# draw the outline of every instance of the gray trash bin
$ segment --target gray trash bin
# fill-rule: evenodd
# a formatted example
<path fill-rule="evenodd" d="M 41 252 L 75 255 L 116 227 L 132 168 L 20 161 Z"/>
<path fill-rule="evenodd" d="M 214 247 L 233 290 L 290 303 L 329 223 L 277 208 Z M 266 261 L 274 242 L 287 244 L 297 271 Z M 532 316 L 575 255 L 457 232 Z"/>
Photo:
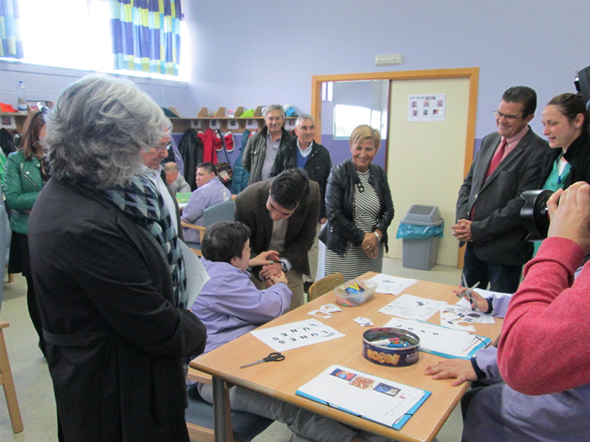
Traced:
<path fill-rule="evenodd" d="M 431 270 L 437 263 L 439 236 L 431 236 L 420 239 L 403 239 L 403 267 L 408 268 L 422 270 Z M 409 211 L 401 222 L 402 223 L 411 225 L 432 227 L 441 225 L 445 222 L 441 217 L 439 208 L 436 206 L 416 205 L 412 205 Z"/>

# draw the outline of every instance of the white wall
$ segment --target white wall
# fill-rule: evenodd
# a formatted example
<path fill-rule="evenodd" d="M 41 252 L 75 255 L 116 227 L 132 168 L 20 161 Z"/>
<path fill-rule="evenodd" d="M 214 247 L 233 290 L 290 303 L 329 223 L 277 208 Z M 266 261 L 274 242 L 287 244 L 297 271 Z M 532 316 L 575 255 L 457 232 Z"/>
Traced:
<path fill-rule="evenodd" d="M 476 138 L 480 138 L 495 129 L 492 111 L 497 107 L 502 92 L 510 86 L 524 84 L 537 89 L 541 107 L 557 94 L 573 90 L 573 78 L 576 71 L 590 64 L 590 9 L 587 1 L 464 1 L 374 1 L 370 0 L 348 1 L 218 1 L 184 0 L 183 6 L 190 33 L 189 43 L 193 48 L 194 64 L 189 83 L 195 97 L 194 112 L 200 107 L 252 107 L 273 102 L 290 103 L 306 112 L 310 112 L 312 75 L 470 67 L 481 67 Z M 400 66 L 374 67 L 375 55 L 403 53 L 405 63 Z M 541 132 L 540 116 L 531 123 L 537 132 Z"/>
<path fill-rule="evenodd" d="M 3 61 L 0 61 L 0 102 L 10 104 L 16 107 L 16 87 L 19 81 L 24 81 L 27 89 L 27 100 L 39 100 L 56 101 L 61 91 L 67 86 L 79 78 L 89 74 L 91 72 L 71 69 L 64 69 Z M 188 115 L 192 105 L 191 93 L 187 84 L 183 82 L 170 81 L 136 77 L 127 77 L 135 82 L 145 91 L 160 105 L 165 107 L 175 106 L 182 115 Z"/>

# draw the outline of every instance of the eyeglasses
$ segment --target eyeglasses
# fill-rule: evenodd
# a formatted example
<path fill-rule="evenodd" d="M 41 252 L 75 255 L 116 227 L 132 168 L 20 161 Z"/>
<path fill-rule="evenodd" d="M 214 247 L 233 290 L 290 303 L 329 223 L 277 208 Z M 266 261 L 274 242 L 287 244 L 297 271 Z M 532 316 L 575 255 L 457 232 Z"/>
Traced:
<path fill-rule="evenodd" d="M 159 143 L 153 147 L 154 150 L 161 154 L 171 146 L 171 143 Z"/>
<path fill-rule="evenodd" d="M 520 116 L 505 114 L 502 113 L 497 109 L 493 111 L 496 118 L 499 119 L 504 118 L 507 120 L 512 121 L 523 118 Z"/>

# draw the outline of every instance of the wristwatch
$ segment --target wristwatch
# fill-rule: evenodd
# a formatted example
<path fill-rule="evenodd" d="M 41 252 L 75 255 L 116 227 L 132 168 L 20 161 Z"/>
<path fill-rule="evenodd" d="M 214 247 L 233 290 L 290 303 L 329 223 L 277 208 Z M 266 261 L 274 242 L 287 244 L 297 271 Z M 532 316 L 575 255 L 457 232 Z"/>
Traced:
<path fill-rule="evenodd" d="M 377 238 L 378 242 L 381 242 L 381 236 L 376 232 L 378 231 L 374 231 L 371 233 L 374 233 Z"/>
<path fill-rule="evenodd" d="M 282 271 L 286 274 L 288 272 L 288 268 L 286 264 L 286 263 L 282 262 L 284 261 L 279 261 L 280 264 L 282 268 Z"/>

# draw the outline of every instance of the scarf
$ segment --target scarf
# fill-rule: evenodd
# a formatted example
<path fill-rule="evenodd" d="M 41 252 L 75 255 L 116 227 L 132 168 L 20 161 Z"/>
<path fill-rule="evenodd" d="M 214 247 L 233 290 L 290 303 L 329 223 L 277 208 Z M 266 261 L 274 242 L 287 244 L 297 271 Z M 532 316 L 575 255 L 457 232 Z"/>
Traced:
<path fill-rule="evenodd" d="M 132 217 L 135 223 L 143 228 L 154 237 L 164 252 L 171 272 L 175 307 L 186 308 L 187 298 L 186 283 L 186 271 L 178 237 L 172 224 L 171 216 L 163 200 L 154 183 L 145 175 L 138 174 L 133 177 L 131 183 L 126 186 L 118 185 L 100 192 L 122 211 Z"/>

